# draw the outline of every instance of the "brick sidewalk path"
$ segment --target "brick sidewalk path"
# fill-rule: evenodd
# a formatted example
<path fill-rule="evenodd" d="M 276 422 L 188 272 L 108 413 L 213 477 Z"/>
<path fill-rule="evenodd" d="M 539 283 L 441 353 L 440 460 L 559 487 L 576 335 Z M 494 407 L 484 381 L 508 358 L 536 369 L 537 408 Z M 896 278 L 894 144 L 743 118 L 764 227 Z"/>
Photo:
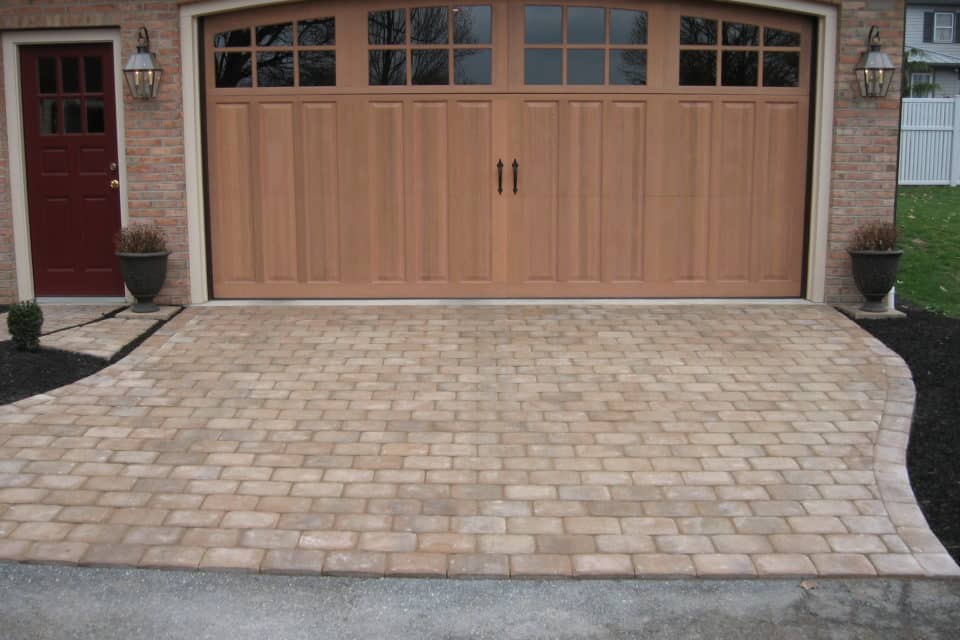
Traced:
<path fill-rule="evenodd" d="M 903 460 L 913 403 L 913 385 L 901 360 L 847 319 L 825 306 L 215 307 L 187 309 L 132 354 L 94 377 L 0 409 L 0 558 L 33 561 L 376 575 L 528 576 L 953 574 L 958 569 L 928 529 L 910 491 Z"/>

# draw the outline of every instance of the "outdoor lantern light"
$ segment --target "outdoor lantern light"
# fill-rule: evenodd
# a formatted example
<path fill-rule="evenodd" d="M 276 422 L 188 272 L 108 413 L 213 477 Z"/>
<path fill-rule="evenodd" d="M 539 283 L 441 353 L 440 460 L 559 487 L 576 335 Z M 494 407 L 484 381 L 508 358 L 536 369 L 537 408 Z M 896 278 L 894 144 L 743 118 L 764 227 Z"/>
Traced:
<path fill-rule="evenodd" d="M 123 70 L 128 86 L 133 97 L 139 99 L 148 100 L 157 97 L 162 73 L 154 53 L 150 52 L 149 34 L 145 26 L 141 26 L 138 33 L 137 51 L 128 60 Z"/>
<path fill-rule="evenodd" d="M 865 97 L 885 97 L 894 75 L 894 67 L 888 55 L 880 50 L 880 38 L 878 26 L 873 25 L 870 29 L 867 39 L 868 50 L 863 53 L 855 70 L 859 83 L 861 95 Z"/>

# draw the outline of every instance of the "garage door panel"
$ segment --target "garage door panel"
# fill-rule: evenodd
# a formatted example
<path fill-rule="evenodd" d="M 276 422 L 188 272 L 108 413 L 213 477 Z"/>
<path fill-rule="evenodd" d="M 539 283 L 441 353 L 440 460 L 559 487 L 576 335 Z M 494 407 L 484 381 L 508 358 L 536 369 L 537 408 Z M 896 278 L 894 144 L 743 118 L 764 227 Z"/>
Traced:
<path fill-rule="evenodd" d="M 801 254 L 802 244 L 795 240 L 802 236 L 805 204 L 803 185 L 796 178 L 796 174 L 804 172 L 806 153 L 805 145 L 806 109 L 798 102 L 765 102 L 761 107 L 760 154 L 763 160 L 763 178 L 759 185 L 758 208 L 753 230 L 756 280 L 800 280 Z"/>
<path fill-rule="evenodd" d="M 646 130 L 647 104 L 643 101 L 611 101 L 605 108 L 603 168 L 603 197 L 602 202 L 604 233 L 603 255 L 606 263 L 605 281 L 635 282 L 644 280 L 643 253 L 644 204 L 646 175 Z"/>
<path fill-rule="evenodd" d="M 250 104 L 221 104 L 212 112 L 217 133 L 211 153 L 218 159 L 214 170 L 210 173 L 212 209 L 211 230 L 215 245 L 213 253 L 214 271 L 219 280 L 230 282 L 251 282 L 257 279 L 255 264 L 258 254 L 254 239 L 252 184 L 250 167 L 252 158 Z"/>
<path fill-rule="evenodd" d="M 367 108 L 367 151 L 368 205 L 371 222 L 371 237 L 372 279 L 376 281 L 398 282 L 406 280 L 405 247 L 405 235 L 404 178 L 406 168 L 404 154 L 404 106 L 402 102 L 370 102 Z"/>
<path fill-rule="evenodd" d="M 561 110 L 561 130 L 564 134 L 560 139 L 559 219 L 558 223 L 559 259 L 558 271 L 560 281 L 601 281 L 601 236 L 602 214 L 601 204 L 603 165 L 603 103 L 599 101 L 568 101 Z"/>
<path fill-rule="evenodd" d="M 448 158 L 450 195 L 448 199 L 451 249 L 450 254 L 452 278 L 458 282 L 490 282 L 493 278 L 493 242 L 494 224 L 492 202 L 496 160 L 490 147 L 493 136 L 493 102 L 488 100 L 478 101 L 457 100 L 453 103 L 449 125 L 450 146 Z"/>
<path fill-rule="evenodd" d="M 645 268 L 649 280 L 660 282 L 702 281 L 707 279 L 707 252 L 709 196 L 648 196 L 644 251 L 646 257 Z"/>
<path fill-rule="evenodd" d="M 448 102 L 444 100 L 422 101 L 416 100 L 410 106 L 410 130 L 407 138 L 410 142 L 410 158 L 408 163 L 409 187 L 407 191 L 408 230 L 411 236 L 407 256 L 412 265 L 413 282 L 434 282 L 449 280 L 448 237 Z"/>
<path fill-rule="evenodd" d="M 510 219 L 510 233 L 512 272 L 511 281 L 519 282 L 556 281 L 558 276 L 557 265 L 557 238 L 560 103 L 556 101 L 528 100 L 520 99 L 514 118 L 514 125 L 519 127 L 519 133 L 511 137 L 519 142 L 517 160 L 518 191 L 524 195 L 514 199 Z M 505 167 L 505 180 L 512 181 L 512 167 Z M 513 189 L 508 181 L 505 192 Z M 506 165 L 513 161 L 507 159 Z"/>
<path fill-rule="evenodd" d="M 338 142 L 339 186 L 339 212 L 341 247 L 341 283 L 369 283 L 372 279 L 371 245 L 373 236 L 370 205 L 370 188 L 368 176 L 368 115 L 366 101 L 363 97 L 350 96 L 339 100 L 338 118 L 339 128 Z"/>
<path fill-rule="evenodd" d="M 711 278 L 720 281 L 749 280 L 752 230 L 754 158 L 755 154 L 756 104 L 751 101 L 722 101 L 717 105 L 716 114 L 715 141 L 711 163 L 713 172 L 710 205 L 710 238 Z"/>
<path fill-rule="evenodd" d="M 298 243 L 297 226 L 294 139 L 294 105 L 290 103 L 261 103 L 256 111 L 259 135 L 256 172 L 260 229 L 263 259 L 263 278 L 267 281 L 296 281 L 298 277 Z"/>
<path fill-rule="evenodd" d="M 304 103 L 301 108 L 301 138 L 299 160 L 303 168 L 303 215 L 305 219 L 305 248 L 307 268 L 307 282 L 337 282 L 340 278 L 339 179 L 338 111 L 336 102 Z"/>

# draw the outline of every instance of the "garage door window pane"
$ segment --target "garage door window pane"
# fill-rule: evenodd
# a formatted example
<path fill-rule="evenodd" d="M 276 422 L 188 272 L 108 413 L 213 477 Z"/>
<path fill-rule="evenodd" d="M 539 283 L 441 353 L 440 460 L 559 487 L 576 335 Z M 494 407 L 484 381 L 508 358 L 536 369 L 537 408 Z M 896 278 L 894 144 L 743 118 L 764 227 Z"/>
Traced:
<path fill-rule="evenodd" d="M 680 65 L 679 84 L 686 86 L 715 86 L 717 75 L 716 69 L 717 63 L 717 52 L 704 50 L 686 50 L 680 52 Z"/>
<path fill-rule="evenodd" d="M 573 44 L 603 44 L 605 38 L 604 19 L 605 9 L 589 7 L 576 7 L 570 6 L 568 10 L 567 23 L 567 42 Z"/>
<path fill-rule="evenodd" d="M 797 87 L 799 83 L 799 53 L 791 52 L 764 52 L 763 85 L 767 87 Z"/>
<path fill-rule="evenodd" d="M 685 16 L 681 17 L 680 34 L 680 44 L 685 45 L 713 45 L 717 43 L 717 21 L 699 17 L 689 17 Z"/>
<path fill-rule="evenodd" d="M 104 133 L 104 103 L 102 98 L 86 98 L 86 105 L 87 127 L 87 133 Z"/>
<path fill-rule="evenodd" d="M 416 8 L 411 11 L 411 42 L 415 44 L 448 44 L 448 13 L 446 7 L 427 7 L 425 8 Z"/>
<path fill-rule="evenodd" d="M 723 44 L 734 46 L 757 46 L 759 39 L 759 28 L 755 25 L 725 22 L 723 25 Z"/>
<path fill-rule="evenodd" d="M 393 45 L 404 44 L 406 40 L 405 9 L 369 12 L 368 17 L 368 36 L 369 44 L 376 45 Z"/>
<path fill-rule="evenodd" d="M 393 49 L 391 50 L 370 50 L 369 55 L 369 85 L 406 85 L 406 72 L 405 51 Z"/>
<path fill-rule="evenodd" d="M 532 85 L 560 85 L 562 81 L 562 49 L 525 49 L 525 83 Z"/>
<path fill-rule="evenodd" d="M 449 83 L 448 52 L 445 48 L 441 50 L 412 50 L 412 84 L 417 85 L 445 85 Z"/>
<path fill-rule="evenodd" d="M 642 11 L 612 9 L 610 13 L 610 43 L 615 44 L 647 44 L 647 13 Z"/>
<path fill-rule="evenodd" d="M 799 47 L 801 42 L 799 33 L 772 28 L 767 27 L 765 31 L 764 41 L 766 46 Z"/>
<path fill-rule="evenodd" d="M 294 85 L 293 58 L 293 52 L 287 51 L 283 52 L 257 52 L 257 81 L 259 87 L 289 87 Z"/>
<path fill-rule="evenodd" d="M 299 51 L 299 60 L 300 86 L 336 86 L 335 52 L 331 51 Z"/>
<path fill-rule="evenodd" d="M 218 52 L 215 56 L 215 85 L 219 88 L 225 88 L 248 87 L 252 86 L 252 75 L 251 54 L 247 52 L 243 53 L 222 53 Z"/>
<path fill-rule="evenodd" d="M 749 51 L 724 51 L 722 55 L 722 86 L 756 86 L 758 82 L 758 53 Z"/>
<path fill-rule="evenodd" d="M 562 8 L 558 6 L 526 6 L 525 11 L 525 43 L 530 44 L 560 44 L 562 36 Z"/>
<path fill-rule="evenodd" d="M 246 47 L 251 45 L 251 38 L 250 29 L 242 29 L 217 33 L 214 37 L 214 46 L 218 48 L 237 47 Z"/>
<path fill-rule="evenodd" d="M 57 93 L 57 82 L 56 75 L 57 67 L 55 58 L 40 58 L 38 65 L 38 76 L 40 93 L 49 94 L 53 94 Z"/>
<path fill-rule="evenodd" d="M 274 46 L 291 46 L 293 43 L 293 27 L 292 23 L 258 26 L 256 30 L 257 34 L 257 42 L 259 46 L 271 47 Z"/>
<path fill-rule="evenodd" d="M 612 49 L 610 53 L 610 83 L 617 85 L 645 85 L 647 72 L 647 50 L 633 49 Z"/>
<path fill-rule="evenodd" d="M 330 46 L 335 44 L 335 22 L 334 18 L 324 18 L 322 19 L 303 21 L 298 22 L 298 44 L 304 46 Z"/>
<path fill-rule="evenodd" d="M 454 29 L 453 38 L 454 44 L 489 44 L 491 40 L 491 8 L 487 6 L 469 6 L 454 8 Z"/>
<path fill-rule="evenodd" d="M 454 82 L 459 85 L 491 85 L 491 49 L 454 49 Z"/>
<path fill-rule="evenodd" d="M 600 49 L 569 49 L 568 53 L 567 68 L 567 83 L 573 85 L 600 85 L 604 83 L 604 51 Z"/>

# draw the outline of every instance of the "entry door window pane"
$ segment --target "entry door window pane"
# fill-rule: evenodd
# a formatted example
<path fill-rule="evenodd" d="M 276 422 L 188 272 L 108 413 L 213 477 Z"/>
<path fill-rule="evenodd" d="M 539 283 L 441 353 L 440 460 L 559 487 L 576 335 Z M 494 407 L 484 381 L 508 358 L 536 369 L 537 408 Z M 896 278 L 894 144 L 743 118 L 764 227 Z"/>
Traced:
<path fill-rule="evenodd" d="M 406 13 L 404 9 L 368 12 L 368 39 L 370 45 L 398 45 L 406 43 Z"/>
<path fill-rule="evenodd" d="M 102 64 L 101 58 L 97 57 L 84 57 L 84 76 L 86 91 L 89 93 L 99 93 L 103 91 Z"/>
<path fill-rule="evenodd" d="M 57 100 L 45 98 L 40 100 L 40 133 L 43 135 L 59 134 L 58 104 Z"/>
<path fill-rule="evenodd" d="M 569 49 L 567 64 L 567 83 L 573 85 L 602 85 L 604 81 L 604 49 Z"/>
<path fill-rule="evenodd" d="M 259 87 L 289 87 L 294 85 L 293 53 L 289 51 L 279 52 L 257 52 L 257 81 Z"/>
<path fill-rule="evenodd" d="M 82 125 L 81 100 L 77 98 L 63 100 L 64 116 L 64 133 L 71 134 L 83 132 Z"/>
<path fill-rule="evenodd" d="M 86 102 L 87 128 L 87 133 L 104 133 L 104 103 L 102 98 L 95 98 L 87 97 Z"/>
<path fill-rule="evenodd" d="M 647 76 L 647 51 L 640 49 L 611 49 L 610 54 L 610 83 L 616 85 L 645 85 Z"/>
<path fill-rule="evenodd" d="M 400 49 L 391 49 L 389 50 L 370 50 L 369 55 L 369 85 L 406 85 L 406 70 L 405 51 Z"/>
<path fill-rule="evenodd" d="M 487 6 L 466 6 L 464 7 L 456 7 L 452 10 L 454 14 L 453 27 L 453 44 L 491 44 L 491 8 Z"/>
<path fill-rule="evenodd" d="M 62 88 L 63 93 L 80 93 L 80 73 L 79 60 L 76 58 L 66 58 L 61 58 Z"/>
<path fill-rule="evenodd" d="M 615 44 L 628 45 L 635 44 L 642 45 L 647 43 L 647 13 L 642 11 L 611 9 L 610 16 L 610 43 Z"/>
<path fill-rule="evenodd" d="M 459 85 L 491 85 L 492 77 L 491 71 L 492 61 L 490 49 L 454 49 L 454 82 Z"/>
<path fill-rule="evenodd" d="M 562 7 L 556 6 L 526 6 L 525 11 L 525 44 L 560 44 L 562 40 Z"/>
<path fill-rule="evenodd" d="M 416 44 L 448 44 L 448 12 L 446 7 L 427 7 L 411 9 L 411 43 Z"/>
<path fill-rule="evenodd" d="M 53 94 L 57 93 L 56 62 L 56 58 L 40 58 L 38 62 L 38 81 L 40 93 L 47 94 Z"/>
<path fill-rule="evenodd" d="M 527 48 L 525 52 L 525 83 L 532 85 L 560 85 L 562 81 L 562 49 L 533 49 Z"/>
<path fill-rule="evenodd" d="M 449 83 L 448 55 L 448 49 L 438 50 L 412 50 L 412 84 L 417 85 L 445 85 Z"/>
<path fill-rule="evenodd" d="M 603 44 L 605 40 L 604 17 L 605 9 L 593 7 L 581 7 L 569 6 L 567 20 L 567 42 L 571 44 Z"/>

